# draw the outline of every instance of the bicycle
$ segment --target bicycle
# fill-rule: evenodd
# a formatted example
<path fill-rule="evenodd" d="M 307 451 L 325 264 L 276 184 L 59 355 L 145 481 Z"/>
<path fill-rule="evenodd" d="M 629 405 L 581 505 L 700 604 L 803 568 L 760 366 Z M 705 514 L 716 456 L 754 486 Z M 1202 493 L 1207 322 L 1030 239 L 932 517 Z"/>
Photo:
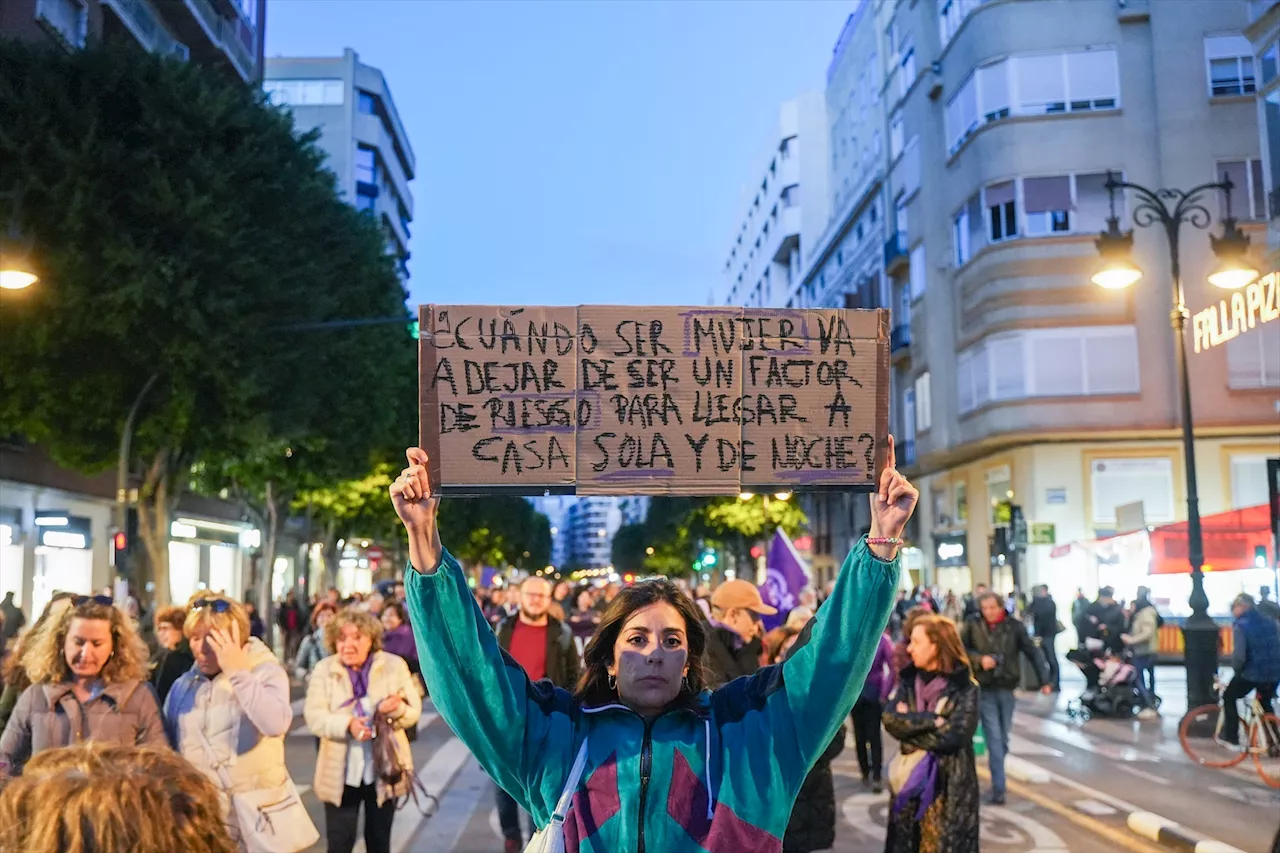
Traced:
<path fill-rule="evenodd" d="M 1253 698 L 1239 718 L 1241 731 L 1237 733 L 1238 743 L 1246 744 L 1243 748 L 1231 746 L 1222 740 L 1223 726 L 1222 697 L 1225 687 L 1220 678 L 1215 677 L 1214 690 L 1218 697 L 1218 703 L 1198 707 L 1188 711 L 1179 724 L 1178 734 L 1182 748 L 1189 758 L 1200 766 L 1214 768 L 1230 768 L 1239 764 L 1252 755 L 1258 773 L 1267 786 L 1280 789 L 1280 718 L 1268 712 L 1255 690 Z"/>

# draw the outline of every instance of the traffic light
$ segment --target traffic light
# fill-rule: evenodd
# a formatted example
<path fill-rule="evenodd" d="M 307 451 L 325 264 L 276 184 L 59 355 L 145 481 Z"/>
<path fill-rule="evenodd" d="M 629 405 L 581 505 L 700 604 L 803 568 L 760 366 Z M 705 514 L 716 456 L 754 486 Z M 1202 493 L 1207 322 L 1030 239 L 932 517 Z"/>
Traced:
<path fill-rule="evenodd" d="M 411 321 L 407 326 L 410 336 L 415 340 L 419 340 L 420 336 L 420 324 L 418 320 Z"/>
<path fill-rule="evenodd" d="M 124 575 L 126 571 L 129 538 L 127 532 L 120 530 L 116 530 L 112 536 L 112 546 L 113 550 L 112 561 L 116 575 Z"/>
<path fill-rule="evenodd" d="M 1267 568 L 1267 549 L 1265 545 L 1257 545 L 1254 549 L 1254 568 Z"/>
<path fill-rule="evenodd" d="M 707 549 L 703 554 L 701 561 L 702 567 L 712 567 L 716 565 L 718 560 L 716 552 L 712 549 Z"/>

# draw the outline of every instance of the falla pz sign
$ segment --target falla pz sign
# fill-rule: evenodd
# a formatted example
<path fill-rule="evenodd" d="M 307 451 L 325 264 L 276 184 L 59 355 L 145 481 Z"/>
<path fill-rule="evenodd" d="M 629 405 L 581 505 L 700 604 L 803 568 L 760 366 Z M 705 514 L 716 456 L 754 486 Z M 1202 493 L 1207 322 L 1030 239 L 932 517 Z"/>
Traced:
<path fill-rule="evenodd" d="M 1280 319 L 1280 273 L 1272 272 L 1244 288 L 1235 292 L 1215 306 L 1211 306 L 1195 314 L 1193 318 L 1193 331 L 1195 351 L 1199 352 L 1223 344 L 1256 327 Z"/>

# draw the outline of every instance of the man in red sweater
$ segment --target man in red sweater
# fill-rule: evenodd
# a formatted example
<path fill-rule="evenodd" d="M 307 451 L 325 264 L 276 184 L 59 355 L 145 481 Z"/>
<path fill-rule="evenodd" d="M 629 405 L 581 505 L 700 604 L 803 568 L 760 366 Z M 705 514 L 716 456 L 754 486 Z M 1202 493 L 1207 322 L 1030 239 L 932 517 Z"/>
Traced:
<path fill-rule="evenodd" d="M 557 687 L 572 691 L 580 675 L 581 663 L 570 627 L 549 615 L 553 587 L 548 580 L 537 576 L 526 579 L 519 589 L 519 609 L 516 615 L 507 618 L 498 625 L 496 632 L 499 645 L 521 666 L 532 681 L 547 679 Z M 505 841 L 504 853 L 518 853 L 524 849 L 525 837 L 521 832 L 518 806 L 507 792 L 498 787 L 496 797 L 500 823 Z"/>

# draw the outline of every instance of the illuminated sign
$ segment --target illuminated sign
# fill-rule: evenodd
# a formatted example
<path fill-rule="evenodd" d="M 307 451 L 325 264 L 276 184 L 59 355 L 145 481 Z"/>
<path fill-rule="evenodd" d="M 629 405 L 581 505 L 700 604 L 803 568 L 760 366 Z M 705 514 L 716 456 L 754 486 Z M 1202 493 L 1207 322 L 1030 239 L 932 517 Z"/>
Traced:
<path fill-rule="evenodd" d="M 934 535 L 936 566 L 967 566 L 967 536 L 963 533 L 946 535 Z"/>
<path fill-rule="evenodd" d="M 1222 344 L 1259 325 L 1280 319 L 1280 273 L 1273 272 L 1242 289 L 1231 293 L 1229 298 L 1221 300 L 1217 306 L 1211 306 L 1195 314 L 1193 318 L 1193 334 L 1195 351 L 1199 352 Z"/>
<path fill-rule="evenodd" d="M 84 534 L 52 529 L 41 530 L 40 539 L 40 544 L 48 547 L 78 549 L 83 550 L 88 548 L 88 540 Z"/>

